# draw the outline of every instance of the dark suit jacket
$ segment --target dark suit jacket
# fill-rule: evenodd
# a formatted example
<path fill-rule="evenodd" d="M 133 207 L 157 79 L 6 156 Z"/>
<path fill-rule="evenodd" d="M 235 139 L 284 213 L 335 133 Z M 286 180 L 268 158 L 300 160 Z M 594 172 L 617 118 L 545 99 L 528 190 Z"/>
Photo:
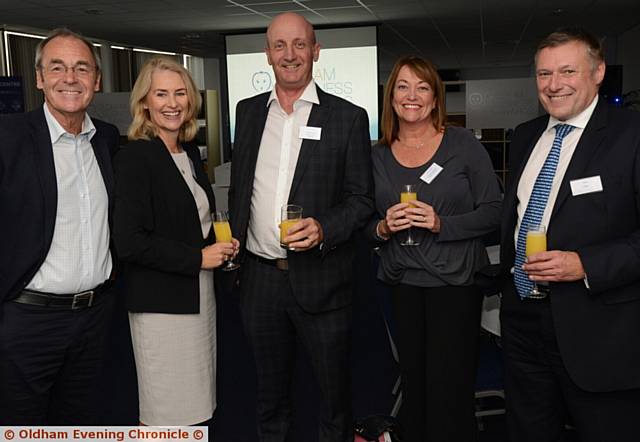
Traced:
<path fill-rule="evenodd" d="M 313 105 L 307 125 L 322 128 L 321 139 L 317 141 L 305 139 L 302 144 L 287 203 L 303 206 L 304 217 L 313 217 L 322 225 L 324 236 L 322 251 L 317 247 L 304 252 L 288 252 L 290 282 L 299 305 L 307 311 L 316 312 L 334 309 L 350 304 L 354 249 L 351 239 L 355 231 L 364 225 L 373 212 L 372 183 L 368 118 L 364 110 L 340 98 L 325 93 L 318 87 L 319 105 Z M 240 261 L 244 253 L 257 156 L 268 112 L 267 103 L 269 92 L 238 102 L 229 199 L 233 233 L 241 242 Z"/>
<path fill-rule="evenodd" d="M 116 181 L 116 192 L 114 238 L 119 257 L 123 261 L 124 287 L 127 308 L 132 312 L 199 313 L 199 275 L 202 260 L 201 249 L 213 241 L 213 234 L 203 239 L 199 216 L 194 198 L 163 142 L 157 138 L 153 140 L 139 140 L 130 143 L 122 149 L 115 159 Z M 198 148 L 194 145 L 184 144 L 184 149 L 193 163 L 196 180 L 208 197 L 211 211 L 215 210 L 214 196 L 201 162 Z"/>
<path fill-rule="evenodd" d="M 1 116 L 0 125 L 0 302 L 12 299 L 29 283 L 44 261 L 51 245 L 57 210 L 57 187 L 52 146 L 43 107 L 27 113 Z M 118 148 L 119 134 L 115 126 L 92 118 L 96 132 L 91 142 L 109 197 L 109 213 L 111 219 L 114 184 L 111 157 Z M 113 261 L 115 267 L 115 255 Z"/>
<path fill-rule="evenodd" d="M 585 390 L 599 392 L 640 388 L 640 114 L 608 107 L 601 99 L 582 135 L 563 179 L 548 226 L 548 250 L 576 251 L 580 256 L 590 287 L 588 291 L 583 281 L 551 283 L 551 305 L 558 344 L 565 366 L 574 382 Z M 523 169 L 533 148 L 548 122 L 546 115 L 517 127 L 510 148 L 510 168 L 513 178 L 508 184 L 504 204 L 501 262 L 506 273 L 515 261 L 514 233 L 517 217 L 517 186 Z M 604 191 L 572 196 L 570 181 L 600 175 Z M 510 290 L 504 290 L 503 315 L 508 315 L 510 303 L 518 302 L 509 277 Z"/>

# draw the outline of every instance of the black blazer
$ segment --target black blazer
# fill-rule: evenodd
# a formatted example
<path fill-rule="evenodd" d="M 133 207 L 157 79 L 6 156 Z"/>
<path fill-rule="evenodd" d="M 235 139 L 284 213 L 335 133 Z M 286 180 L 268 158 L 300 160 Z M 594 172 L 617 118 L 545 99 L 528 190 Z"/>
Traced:
<path fill-rule="evenodd" d="M 128 310 L 134 312 L 199 313 L 199 275 L 202 259 L 201 250 L 204 246 L 213 242 L 213 233 L 203 239 L 199 216 L 193 196 L 163 142 L 157 138 L 149 141 L 145 140 L 133 141 L 125 146 L 115 158 L 116 188 L 114 238 L 119 257 L 123 263 L 124 290 Z M 193 163 L 196 181 L 204 190 L 208 198 L 211 211 L 215 210 L 214 196 L 201 162 L 198 147 L 185 143 L 184 149 Z"/>
<path fill-rule="evenodd" d="M 580 139 L 562 182 L 549 223 L 548 234 L 548 249 L 575 251 L 579 254 L 588 278 L 590 290 L 585 287 L 583 281 L 551 283 L 552 294 L 550 298 L 558 344 L 566 368 L 573 381 L 584 390 L 598 392 L 640 388 L 640 114 L 608 107 L 601 98 Z M 514 232 L 517 219 L 517 186 L 524 167 L 536 143 L 548 122 L 548 115 L 526 123 L 516 128 L 510 148 L 510 168 L 513 178 L 508 184 L 505 196 L 502 229 L 501 261 L 504 265 L 503 273 L 507 273 L 515 261 Z M 599 175 L 604 189 L 600 192 L 572 196 L 570 181 Z M 509 313 L 509 303 L 520 302 L 511 286 L 503 298 L 503 315 Z M 508 284 L 514 285 L 509 277 Z"/>
<path fill-rule="evenodd" d="M 322 225 L 324 236 L 322 250 L 316 248 L 303 252 L 288 252 L 290 281 L 298 303 L 307 311 L 315 312 L 329 310 L 348 305 L 351 301 L 354 247 L 351 240 L 355 231 L 364 225 L 373 212 L 373 190 L 368 117 L 364 110 L 340 98 L 325 93 L 317 87 L 319 105 L 313 105 L 307 125 L 322 128 L 320 141 L 305 139 L 302 144 L 288 199 L 288 203 L 303 206 L 305 217 L 313 217 Z M 239 260 L 242 261 L 246 244 L 246 235 L 250 213 L 250 205 L 258 151 L 268 112 L 267 103 L 269 92 L 241 101 L 238 105 L 229 197 L 232 231 L 241 243 Z"/>
<path fill-rule="evenodd" d="M 0 303 L 14 298 L 31 280 L 46 258 L 52 241 L 57 209 L 57 187 L 52 145 L 43 107 L 24 114 L 5 115 L 0 118 Z M 94 153 L 102 175 L 109 199 L 109 218 L 112 214 L 114 184 L 111 158 L 118 148 L 119 134 L 115 126 L 92 118 L 96 131 L 91 141 Z M 113 266 L 117 265 L 114 255 Z"/>

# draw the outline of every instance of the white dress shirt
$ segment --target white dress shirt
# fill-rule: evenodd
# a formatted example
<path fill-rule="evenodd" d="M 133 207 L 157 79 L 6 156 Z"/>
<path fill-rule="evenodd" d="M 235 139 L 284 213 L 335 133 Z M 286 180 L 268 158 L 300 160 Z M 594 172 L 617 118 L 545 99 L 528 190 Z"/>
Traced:
<path fill-rule="evenodd" d="M 268 259 L 285 258 L 287 253 L 280 245 L 279 226 L 282 206 L 288 203 L 290 190 L 302 142 L 300 136 L 300 128 L 306 126 L 313 104 L 319 104 L 315 82 L 311 80 L 298 100 L 294 101 L 292 114 L 287 114 L 281 106 L 274 88 L 267 102 L 269 110 L 259 149 L 252 192 L 247 240 L 247 248 L 250 252 Z"/>
<path fill-rule="evenodd" d="M 57 212 L 51 245 L 45 260 L 26 288 L 37 291 L 60 294 L 69 294 L 91 289 L 104 282 L 110 275 L 112 268 L 112 259 L 109 248 L 108 203 L 108 196 L 101 172 L 90 141 L 96 130 L 90 118 L 86 114 L 80 134 L 76 136 L 67 132 L 53 116 L 45 103 L 44 110 L 52 145 L 57 187 Z"/>
<path fill-rule="evenodd" d="M 548 124 L 535 146 L 521 176 L 517 189 L 518 207 L 517 205 L 518 219 L 514 235 L 516 246 L 520 225 L 530 198 L 537 177 L 552 147 L 556 132 L 554 126 L 558 124 L 568 124 L 575 127 L 563 140 L 557 167 L 550 191 L 547 204 L 540 224 L 548 229 L 551 214 L 563 179 L 569 164 L 584 130 L 592 115 L 598 101 L 597 94 L 593 101 L 586 109 L 576 116 L 563 122 L 550 116 Z"/>

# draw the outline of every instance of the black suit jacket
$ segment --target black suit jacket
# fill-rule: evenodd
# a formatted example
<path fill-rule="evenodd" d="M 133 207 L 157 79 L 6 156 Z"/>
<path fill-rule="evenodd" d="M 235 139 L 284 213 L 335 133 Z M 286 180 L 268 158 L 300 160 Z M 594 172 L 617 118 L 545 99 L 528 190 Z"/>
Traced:
<path fill-rule="evenodd" d="M 550 299 L 558 344 L 565 366 L 574 382 L 583 389 L 598 392 L 640 388 L 640 114 L 608 107 L 601 98 L 582 135 L 563 179 L 548 225 L 548 250 L 577 251 L 587 274 L 590 290 L 583 281 L 551 283 L 552 293 Z M 548 124 L 548 115 L 526 123 L 516 128 L 510 148 L 510 168 L 513 178 L 508 184 L 505 196 L 502 229 L 501 261 L 504 265 L 503 272 L 507 273 L 515 261 L 514 232 L 517 219 L 517 186 L 524 167 L 537 141 Z M 601 177 L 603 191 L 576 196 L 572 195 L 570 181 L 593 176 Z M 517 301 L 512 281 L 508 278 L 509 289 L 504 290 L 503 315 L 509 315 L 509 304 Z"/>
<path fill-rule="evenodd" d="M 52 146 L 43 107 L 27 113 L 2 116 L 0 122 L 0 302 L 12 299 L 29 283 L 46 258 L 52 241 L 57 209 L 57 187 Z M 91 142 L 109 197 L 109 215 L 111 219 L 114 183 L 111 158 L 118 148 L 119 134 L 115 126 L 92 118 L 96 131 Z M 112 262 L 116 266 L 115 255 Z"/>
<path fill-rule="evenodd" d="M 326 93 L 317 87 L 319 105 L 313 105 L 307 126 L 322 128 L 320 140 L 303 140 L 287 203 L 303 206 L 304 217 L 313 217 L 322 225 L 324 236 L 322 251 L 317 247 L 304 252 L 288 252 L 290 282 L 299 305 L 307 311 L 316 312 L 334 309 L 350 304 L 354 249 L 351 239 L 355 231 L 364 225 L 373 212 L 372 175 L 368 118 L 364 110 L 342 99 Z M 257 156 L 268 112 L 267 103 L 269 92 L 241 101 L 237 106 L 237 116 L 229 196 L 229 205 L 232 223 L 232 231 L 241 243 L 240 261 L 244 253 Z"/>
<path fill-rule="evenodd" d="M 199 215 L 194 198 L 164 143 L 157 138 L 149 141 L 140 140 L 129 143 L 120 151 L 115 160 L 116 180 L 116 192 L 114 238 L 119 257 L 123 263 L 124 288 L 127 308 L 132 312 L 199 313 L 199 275 L 202 260 L 201 249 L 213 241 L 213 233 L 203 239 Z M 193 163 L 196 181 L 204 190 L 208 198 L 211 211 L 215 210 L 214 196 L 201 162 L 198 148 L 194 145 L 184 144 L 184 149 Z"/>

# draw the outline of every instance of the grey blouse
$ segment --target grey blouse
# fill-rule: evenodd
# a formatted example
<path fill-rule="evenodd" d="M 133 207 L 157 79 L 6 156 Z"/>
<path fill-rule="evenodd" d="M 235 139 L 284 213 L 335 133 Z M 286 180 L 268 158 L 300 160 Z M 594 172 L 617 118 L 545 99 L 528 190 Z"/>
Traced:
<path fill-rule="evenodd" d="M 468 130 L 456 127 L 447 127 L 440 146 L 433 157 L 426 164 L 413 168 L 404 167 L 396 160 L 388 146 L 377 143 L 372 149 L 373 171 L 377 214 L 367 227 L 368 236 L 375 238 L 376 223 L 385 217 L 387 208 L 399 202 L 400 190 L 403 184 L 418 184 L 417 199 L 433 206 L 441 221 L 441 231 L 435 234 L 424 228 L 412 228 L 412 236 L 420 241 L 420 245 L 413 247 L 400 246 L 400 242 L 406 237 L 405 231 L 394 234 L 389 241 L 380 243 L 381 262 L 378 271 L 378 278 L 393 285 L 399 283 L 423 287 L 435 287 L 449 285 L 459 286 L 472 284 L 475 271 L 489 262 L 481 237 L 499 227 L 502 203 L 500 189 L 487 152 Z M 421 174 L 435 163 L 442 167 L 442 171 L 428 184 L 420 179 Z"/>

